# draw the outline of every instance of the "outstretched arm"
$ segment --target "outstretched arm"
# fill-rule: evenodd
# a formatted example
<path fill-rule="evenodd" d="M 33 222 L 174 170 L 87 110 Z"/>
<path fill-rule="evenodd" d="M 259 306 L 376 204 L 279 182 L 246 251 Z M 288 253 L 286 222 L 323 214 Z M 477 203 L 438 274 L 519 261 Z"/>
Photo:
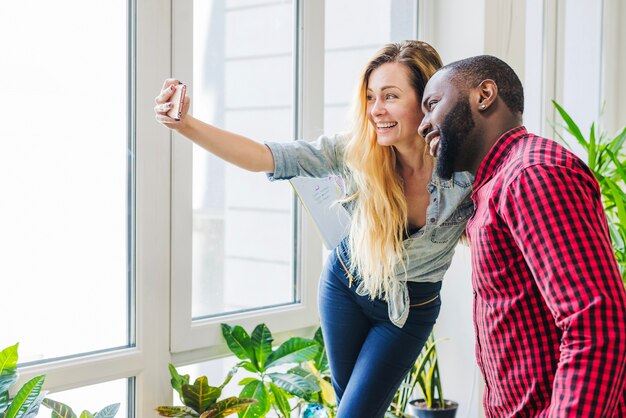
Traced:
<path fill-rule="evenodd" d="M 243 136 L 217 128 L 201 121 L 188 114 L 190 103 L 190 96 L 185 97 L 181 117 L 178 121 L 166 115 L 171 106 L 170 100 L 175 88 L 179 81 L 175 79 L 167 79 L 164 83 L 161 92 L 155 99 L 155 116 L 158 121 L 168 128 L 173 129 L 216 156 L 249 171 L 273 173 L 274 169 L 274 161 L 271 152 L 265 145 Z"/>

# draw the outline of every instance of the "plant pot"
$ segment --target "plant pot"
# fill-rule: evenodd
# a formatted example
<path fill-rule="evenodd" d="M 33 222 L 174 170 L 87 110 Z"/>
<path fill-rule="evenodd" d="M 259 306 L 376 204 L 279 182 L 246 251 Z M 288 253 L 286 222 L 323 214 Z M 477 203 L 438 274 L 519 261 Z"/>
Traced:
<path fill-rule="evenodd" d="M 309 403 L 303 412 L 301 416 L 303 418 L 329 418 L 329 414 L 323 405 L 313 403 Z"/>
<path fill-rule="evenodd" d="M 417 399 L 409 401 L 406 408 L 406 412 L 418 418 L 454 418 L 458 408 L 458 403 L 444 399 L 445 408 L 428 408 L 423 399 Z"/>

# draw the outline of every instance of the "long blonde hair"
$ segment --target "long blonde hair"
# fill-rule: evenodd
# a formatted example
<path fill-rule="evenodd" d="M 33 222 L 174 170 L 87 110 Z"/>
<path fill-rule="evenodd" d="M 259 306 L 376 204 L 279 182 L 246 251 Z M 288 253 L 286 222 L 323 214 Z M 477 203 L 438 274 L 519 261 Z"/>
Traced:
<path fill-rule="evenodd" d="M 394 147 L 378 145 L 375 129 L 369 121 L 367 110 L 367 90 L 370 77 L 373 71 L 385 63 L 396 62 L 406 66 L 418 100 L 421 101 L 426 83 L 436 70 L 442 66 L 442 61 L 435 49 L 425 42 L 411 40 L 388 44 L 380 50 L 362 71 L 354 105 L 353 125 L 346 144 L 345 153 L 345 162 L 352 174 L 356 192 L 346 197 L 345 201 L 354 201 L 355 205 L 349 236 L 349 246 L 351 257 L 350 269 L 354 273 L 358 272 L 370 297 L 386 298 L 396 266 L 405 267 L 403 242 L 408 230 L 407 205 L 402 180 L 396 168 L 396 156 Z"/>

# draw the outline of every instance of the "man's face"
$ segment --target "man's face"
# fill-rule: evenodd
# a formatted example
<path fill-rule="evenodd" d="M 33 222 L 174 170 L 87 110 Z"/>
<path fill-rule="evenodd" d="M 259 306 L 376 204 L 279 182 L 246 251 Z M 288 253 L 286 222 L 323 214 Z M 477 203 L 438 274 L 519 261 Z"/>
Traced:
<path fill-rule="evenodd" d="M 418 131 L 425 139 L 430 148 L 431 155 L 437 158 L 436 168 L 438 176 L 445 179 L 450 179 L 454 171 L 463 171 L 469 169 L 470 144 L 471 146 L 470 136 L 475 127 L 467 93 L 459 90 L 449 79 L 447 70 L 435 74 L 428 82 L 425 89 L 422 104 L 422 109 L 424 113 L 424 117 Z"/>

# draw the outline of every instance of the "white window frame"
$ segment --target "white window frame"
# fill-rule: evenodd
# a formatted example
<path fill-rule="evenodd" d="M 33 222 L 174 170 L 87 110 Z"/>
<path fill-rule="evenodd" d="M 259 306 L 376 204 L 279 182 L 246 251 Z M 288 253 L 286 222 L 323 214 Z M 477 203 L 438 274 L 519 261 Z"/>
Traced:
<path fill-rule="evenodd" d="M 155 406 L 171 404 L 172 396 L 167 365 L 171 360 L 169 348 L 170 226 L 170 133 L 154 121 L 153 102 L 163 81 L 170 74 L 171 18 L 170 11 L 172 0 L 136 0 L 132 13 L 136 30 L 134 47 L 135 75 L 134 99 L 131 107 L 135 113 L 136 161 L 135 182 L 136 234 L 134 311 L 130 316 L 136 327 L 134 347 L 19 367 L 20 377 L 14 388 L 18 388 L 36 375 L 46 374 L 44 390 L 57 392 L 118 379 L 134 378 L 134 386 L 129 386 L 129 409 L 132 416 L 140 417 L 153 416 Z"/>
<path fill-rule="evenodd" d="M 192 143 L 176 133 L 172 144 L 172 268 L 171 351 L 177 354 L 176 363 L 187 363 L 226 354 L 220 323 L 238 324 L 249 330 L 260 323 L 264 323 L 275 333 L 301 333 L 318 324 L 317 286 L 323 262 L 322 245 L 318 234 L 309 218 L 301 215 L 302 211 L 297 211 L 297 235 L 295 240 L 298 251 L 300 301 L 289 305 L 256 310 L 243 313 L 227 314 L 207 319 L 192 320 Z M 323 85 L 324 63 L 324 32 L 316 28 L 323 28 L 324 18 L 324 2 L 309 2 L 294 0 L 294 8 L 297 39 L 294 52 L 298 70 L 295 78 L 296 138 L 313 139 L 323 131 L 323 89 L 318 87 Z M 193 18 L 192 2 L 173 2 L 173 72 L 178 79 L 193 80 L 192 26 Z"/>

